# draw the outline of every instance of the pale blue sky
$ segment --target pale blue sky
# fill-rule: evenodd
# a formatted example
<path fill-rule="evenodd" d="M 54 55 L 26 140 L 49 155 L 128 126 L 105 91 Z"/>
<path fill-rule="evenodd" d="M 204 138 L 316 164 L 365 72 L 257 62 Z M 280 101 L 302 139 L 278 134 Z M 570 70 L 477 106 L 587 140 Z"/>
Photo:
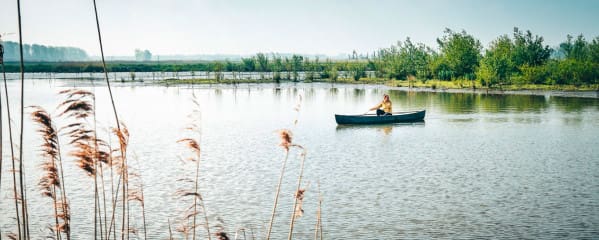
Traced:
<path fill-rule="evenodd" d="M 369 52 L 382 47 L 386 47 L 409 36 L 416 42 L 421 42 L 436 48 L 436 38 L 441 36 L 446 26 L 455 30 L 464 29 L 479 39 L 484 46 L 501 34 L 511 34 L 514 25 L 544 37 L 549 45 L 556 45 L 565 39 L 566 33 L 575 35 L 583 33 L 588 40 L 599 35 L 599 0 L 436 0 L 413 1 L 357 0 L 286 1 L 280 0 L 230 0 L 97 0 L 105 45 L 106 55 L 132 55 L 135 48 L 149 49 L 155 54 L 252 54 L 258 52 L 275 52 L 335 55 L 341 53 L 348 53 L 355 49 L 359 52 Z M 99 54 L 93 11 L 92 0 L 22 0 L 24 42 L 50 45 L 82 47 L 92 55 Z M 0 0 L 0 32 L 17 32 L 16 0 Z M 4 40 L 17 40 L 16 35 L 9 35 Z"/>

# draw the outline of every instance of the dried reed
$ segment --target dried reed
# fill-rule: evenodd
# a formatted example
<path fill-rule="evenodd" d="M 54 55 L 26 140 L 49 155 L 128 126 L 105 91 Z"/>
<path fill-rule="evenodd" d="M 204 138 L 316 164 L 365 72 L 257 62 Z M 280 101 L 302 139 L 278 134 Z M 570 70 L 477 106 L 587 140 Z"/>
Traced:
<path fill-rule="evenodd" d="M 305 148 L 300 145 L 294 144 L 291 146 L 298 148 L 302 151 L 300 155 L 301 163 L 300 167 L 300 171 L 298 179 L 298 182 L 295 194 L 293 207 L 291 220 L 290 224 L 290 228 L 288 236 L 288 240 L 292 239 L 294 223 L 295 223 L 295 219 L 298 214 L 302 214 L 303 212 L 302 206 L 305 189 L 302 190 L 301 187 L 303 175 L 305 159 L 307 153 Z"/>
<path fill-rule="evenodd" d="M 62 173 L 62 163 L 57 130 L 53 124 L 51 116 L 43 109 L 39 107 L 33 107 L 33 111 L 31 115 L 33 122 L 37 123 L 40 127 L 37 132 L 42 136 L 43 142 L 41 146 L 42 156 L 46 159 L 40 166 L 45 173 L 40 180 L 39 184 L 42 191 L 42 195 L 52 198 L 55 218 L 55 226 L 49 229 L 56 234 L 56 239 L 62 239 L 61 232 L 65 233 L 67 239 L 70 239 L 70 214 L 68 208 L 68 203 L 64 189 L 64 185 Z"/>
<path fill-rule="evenodd" d="M 194 109 L 190 117 L 192 120 L 191 124 L 185 129 L 192 134 L 196 136 L 196 138 L 184 138 L 176 141 L 185 145 L 190 151 L 192 155 L 184 160 L 188 162 L 195 163 L 195 175 L 194 179 L 186 178 L 179 179 L 179 181 L 185 182 L 193 184 L 193 190 L 185 189 L 179 189 L 176 194 L 181 198 L 189 197 L 193 197 L 193 205 L 189 206 L 184 212 L 181 221 L 181 226 L 177 228 L 177 231 L 183 233 L 186 238 L 187 238 L 189 231 L 192 231 L 192 239 L 195 240 L 196 238 L 197 216 L 199 212 L 197 208 L 200 207 L 204 218 L 204 225 L 208 239 L 211 239 L 210 226 L 203 198 L 199 190 L 199 179 L 201 154 L 200 141 L 202 133 L 200 124 L 201 114 L 200 105 L 193 94 L 192 101 L 194 105 Z M 191 225 L 189 225 L 189 221 L 191 221 Z"/>
<path fill-rule="evenodd" d="M 17 231 L 18 234 L 13 235 L 19 239 L 23 238 L 22 237 L 22 223 L 21 218 L 22 214 L 20 211 L 19 204 L 20 198 L 18 188 L 20 185 L 17 181 L 17 174 L 21 171 L 17 172 L 15 160 L 16 158 L 14 151 L 14 146 L 12 130 L 10 106 L 8 94 L 8 90 L 6 78 L 4 75 L 4 88 L 6 101 L 7 117 L 9 137 L 9 143 L 10 147 L 12 168 L 11 169 L 13 180 L 13 195 L 15 206 L 16 213 Z M 4 64 L 1 65 L 4 67 Z"/>
<path fill-rule="evenodd" d="M 270 239 L 270 235 L 271 233 L 276 211 L 282 183 L 289 154 L 289 149 L 292 144 L 292 133 L 288 130 L 284 129 L 279 131 L 279 135 L 281 140 L 280 146 L 284 148 L 285 154 L 281 169 L 279 180 L 277 186 L 275 196 L 274 203 L 267 231 L 266 240 Z"/>

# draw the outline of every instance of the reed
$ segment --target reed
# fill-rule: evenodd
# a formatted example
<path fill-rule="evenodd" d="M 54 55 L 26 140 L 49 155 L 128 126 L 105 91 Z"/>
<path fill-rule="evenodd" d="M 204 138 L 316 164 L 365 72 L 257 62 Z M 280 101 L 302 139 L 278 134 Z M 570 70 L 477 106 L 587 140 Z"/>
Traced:
<path fill-rule="evenodd" d="M 297 216 L 300 216 L 304 213 L 302 208 L 304 195 L 306 189 L 301 189 L 303 175 L 305 159 L 307 153 L 305 148 L 300 145 L 294 144 L 291 146 L 298 148 L 302 151 L 300 155 L 301 162 L 300 166 L 300 170 L 297 187 L 295 193 L 292 213 L 289 232 L 288 236 L 288 240 L 292 240 L 293 231 L 295 220 Z"/>
<path fill-rule="evenodd" d="M 98 225 L 99 227 L 100 240 L 104 238 L 105 234 L 102 227 L 102 210 L 100 207 L 100 197 L 98 185 L 98 173 L 99 165 L 104 162 L 108 162 L 108 151 L 106 142 L 97 138 L 95 118 L 95 95 L 87 90 L 73 89 L 62 91 L 59 93 L 66 96 L 66 100 L 59 104 L 60 116 L 64 116 L 74 121 L 63 128 L 71 139 L 69 143 L 75 149 L 70 152 L 70 156 L 74 157 L 79 167 L 89 176 L 93 178 L 94 184 L 94 236 L 98 238 Z M 89 120 L 90 116 L 93 120 L 93 127 L 90 126 Z"/>
<path fill-rule="evenodd" d="M 3 162 L 3 129 L 2 108 L 2 93 L 0 90 L 0 194 L 2 191 L 2 182 Z M 3 77 L 3 81 L 6 81 L 6 76 L 4 64 L 3 60 L 0 60 L 0 64 L 2 68 Z M 0 240 L 2 239 L 2 227 L 0 227 Z M 0 55 L 0 59 L 4 58 Z M 0 197 L 0 199 L 0 205 L 2 202 Z"/>
<path fill-rule="evenodd" d="M 129 175 L 133 183 L 134 188 L 129 191 L 129 201 L 131 201 L 138 202 L 141 208 L 142 221 L 142 225 L 144 232 L 144 239 L 147 239 L 146 213 L 145 208 L 145 204 L 143 182 L 140 173 L 134 170 L 130 171 Z M 137 160 L 136 156 L 133 160 Z"/>
<path fill-rule="evenodd" d="M 31 115 L 33 122 L 37 123 L 40 127 L 37 132 L 42 136 L 43 142 L 41 146 L 42 155 L 45 160 L 40 166 L 44 173 L 39 182 L 39 186 L 41 187 L 42 195 L 49 197 L 53 203 L 55 226 L 50 230 L 56 235 L 56 239 L 62 239 L 61 232 L 65 234 L 67 239 L 70 239 L 70 214 L 68 208 L 68 203 L 64 189 L 64 182 L 60 179 L 64 179 L 62 175 L 62 165 L 61 156 L 58 138 L 58 133 L 50 115 L 42 107 L 33 107 L 33 111 Z"/>
<path fill-rule="evenodd" d="M 323 239 L 322 225 L 322 221 L 321 216 L 322 210 L 321 205 L 322 207 L 322 195 L 320 189 L 320 183 L 318 180 L 317 184 L 318 190 L 318 197 L 319 195 L 318 202 L 318 206 L 316 214 L 316 222 L 314 238 L 315 240 L 318 239 Z"/>
<path fill-rule="evenodd" d="M 95 96 L 90 90 L 70 89 L 58 93 L 65 98 L 57 107 L 57 116 L 66 119 L 68 124 L 58 129 L 54 124 L 53 117 L 41 107 L 32 106 L 31 118 L 39 127 L 37 132 L 42 138 L 41 150 L 43 159 L 40 167 L 44 173 L 39 182 L 41 193 L 53 203 L 54 218 L 51 230 L 53 239 L 71 239 L 71 213 L 65 187 L 63 162 L 59 135 L 69 137 L 66 143 L 73 148 L 67 155 L 74 159 L 76 164 L 88 177 L 92 177 L 94 184 L 94 238 L 99 239 L 116 239 L 117 225 L 115 219 L 118 206 L 122 207 L 121 213 L 123 218 L 120 227 L 122 239 L 133 237 L 129 235 L 141 235 L 138 222 L 131 220 L 137 213 L 131 209 L 140 206 L 143 223 L 144 239 L 147 239 L 146 212 L 144 194 L 144 185 L 140 174 L 128 165 L 127 156 L 129 141 L 129 130 L 121 121 L 111 132 L 118 140 L 119 147 L 112 149 L 111 143 L 99 138 L 96 127 Z M 192 136 L 183 138 L 176 142 L 183 144 L 189 151 L 190 157 L 184 159 L 185 164 L 193 164 L 193 175 L 177 180 L 188 188 L 178 190 L 176 194 L 179 198 L 190 202 L 176 223 L 180 225 L 176 230 L 184 234 L 186 240 L 190 234 L 192 239 L 198 238 L 197 227 L 203 225 L 208 239 L 230 239 L 223 227 L 213 226 L 214 234 L 211 234 L 211 228 L 203 197 L 200 190 L 201 159 L 202 155 L 201 142 L 201 124 L 194 120 L 185 130 Z M 302 216 L 304 195 L 303 179 L 306 150 L 300 145 L 294 143 L 291 130 L 279 130 L 280 144 L 285 153 L 275 195 L 274 204 L 266 238 L 270 238 L 289 155 L 292 148 L 301 150 L 300 158 L 301 162 L 291 217 L 288 239 L 292 238 L 294 225 L 296 218 Z M 29 239 L 27 208 L 23 207 L 25 183 L 18 180 L 25 179 L 25 172 L 21 170 L 22 162 L 17 169 L 17 163 L 21 159 L 14 156 L 11 127 L 9 122 L 9 133 L 11 144 L 13 183 L 18 233 L 6 235 L 15 239 Z M 104 172 L 104 167 L 110 170 L 110 199 L 112 206 L 111 218 L 109 225 Z M 196 120 L 201 119 L 199 104 L 194 96 L 193 102 L 195 106 L 191 117 Z M 320 217 L 320 201 L 319 204 L 315 237 L 320 232 L 322 239 L 322 227 Z M 295 109 L 299 112 L 292 126 L 297 124 L 302 97 Z M 168 218 L 169 239 L 173 238 L 170 218 Z M 8 98 L 5 80 L 6 103 Z M 118 178 L 115 190 L 113 181 Z M 126 199 L 120 204 L 116 203 L 122 199 Z M 245 228 L 243 232 L 245 239 Z"/>
<path fill-rule="evenodd" d="M 192 231 L 192 239 L 196 240 L 197 215 L 202 212 L 204 219 L 204 226 L 209 240 L 212 238 L 210 231 L 210 227 L 208 218 L 203 198 L 199 190 L 199 180 L 200 168 L 201 150 L 200 145 L 202 132 L 201 131 L 201 125 L 199 122 L 201 118 L 200 103 L 196 100 L 194 95 L 192 101 L 195 108 L 190 116 L 192 121 L 186 129 L 191 134 L 195 136 L 195 138 L 184 138 L 176 141 L 185 145 L 190 151 L 191 156 L 185 159 L 184 163 L 189 162 L 195 164 L 195 176 L 193 179 L 189 178 L 183 178 L 178 180 L 181 182 L 191 183 L 194 187 L 191 189 L 179 189 L 176 194 L 181 198 L 193 197 L 193 204 L 185 210 L 181 222 L 181 226 L 176 230 L 182 233 L 187 238 L 189 231 Z M 198 207 L 202 209 L 199 212 Z M 187 224 L 191 221 L 191 225 Z"/>
<path fill-rule="evenodd" d="M 6 102 L 7 118 L 9 137 L 9 144 L 11 155 L 11 160 L 12 166 L 11 170 L 13 179 L 13 197 L 15 206 L 17 227 L 17 234 L 10 234 L 9 237 L 13 235 L 19 239 L 22 239 L 22 227 L 21 215 L 19 205 L 20 198 L 18 188 L 19 185 L 17 179 L 17 174 L 16 161 L 15 163 L 16 158 L 14 150 L 14 146 L 11 119 L 10 103 L 8 95 L 8 88 L 6 78 L 4 75 L 4 87 Z M 4 64 L 1 65 L 4 67 Z"/>
<path fill-rule="evenodd" d="M 280 192 L 281 187 L 289 154 L 289 149 L 292 144 L 292 135 L 291 131 L 285 129 L 279 131 L 279 135 L 281 140 L 280 146 L 285 150 L 285 153 L 278 182 L 275 194 L 275 198 L 267 231 L 266 240 L 270 239 L 271 234 L 275 216 L 279 198 Z"/>
<path fill-rule="evenodd" d="M 23 144 L 24 122 L 24 101 L 25 97 L 24 90 L 24 72 L 25 74 L 24 59 L 22 26 L 21 21 L 21 7 L 20 0 L 17 0 L 18 26 L 19 43 L 20 65 L 20 80 L 21 85 L 20 104 L 20 123 L 19 154 L 19 179 L 21 200 L 21 204 L 23 232 L 23 236 L 30 240 L 29 225 L 27 211 L 27 201 L 25 191 L 24 167 L 23 152 Z"/>

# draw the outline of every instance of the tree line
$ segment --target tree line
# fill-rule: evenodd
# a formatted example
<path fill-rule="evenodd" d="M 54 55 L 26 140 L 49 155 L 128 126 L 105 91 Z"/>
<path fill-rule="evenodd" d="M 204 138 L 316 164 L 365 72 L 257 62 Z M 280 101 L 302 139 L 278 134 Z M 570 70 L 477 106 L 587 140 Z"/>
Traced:
<path fill-rule="evenodd" d="M 289 56 L 261 53 L 237 61 L 167 62 L 113 62 L 108 65 L 109 71 L 120 72 L 169 72 L 192 71 L 223 72 L 269 72 L 268 76 L 274 80 L 326 79 L 332 81 L 342 78 L 358 81 L 363 78 L 392 79 L 402 80 L 413 79 L 424 81 L 433 79 L 451 81 L 475 81 L 488 87 L 515 84 L 569 84 L 578 85 L 599 83 L 599 36 L 587 41 L 583 35 L 569 36 L 558 46 L 553 48 L 544 43 L 544 38 L 530 32 L 515 28 L 512 35 L 501 35 L 491 42 L 485 49 L 479 40 L 465 31 L 445 30 L 442 36 L 437 39 L 438 48 L 433 48 L 422 43 L 413 43 L 409 37 L 387 48 L 382 48 L 370 53 L 359 54 L 354 51 L 346 60 L 321 59 L 317 57 L 312 58 L 296 54 Z M 88 62 L 84 63 L 30 63 L 25 69 L 31 72 L 102 72 L 100 64 Z M 14 71 L 19 69 L 9 64 L 6 69 Z"/>
<path fill-rule="evenodd" d="M 24 44 L 23 47 L 24 60 L 27 61 L 46 62 L 53 61 L 85 61 L 89 60 L 89 56 L 83 49 L 72 47 L 58 47 L 35 44 Z M 16 42 L 8 41 L 3 43 L 5 53 L 4 60 L 8 62 L 13 61 L 20 61 L 19 48 L 19 44 Z"/>

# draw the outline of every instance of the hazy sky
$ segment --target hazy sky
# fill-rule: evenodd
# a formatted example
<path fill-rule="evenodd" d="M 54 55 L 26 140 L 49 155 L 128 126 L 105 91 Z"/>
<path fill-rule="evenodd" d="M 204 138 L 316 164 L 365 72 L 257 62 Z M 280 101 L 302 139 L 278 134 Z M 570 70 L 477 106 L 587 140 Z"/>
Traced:
<path fill-rule="evenodd" d="M 336 55 L 353 51 L 368 52 L 390 45 L 409 36 L 416 42 L 421 42 L 436 48 L 436 38 L 442 35 L 446 26 L 455 30 L 464 29 L 479 39 L 484 46 L 501 34 L 511 34 L 514 26 L 544 36 L 548 45 L 556 45 L 565 39 L 566 33 L 575 35 L 583 33 L 588 40 L 599 35 L 599 0 L 427 0 L 423 1 L 347 0 L 292 1 L 276 0 L 97 0 L 106 55 L 132 55 L 135 48 L 148 49 L 155 54 L 252 54 L 258 52 L 274 52 Z M 92 55 L 99 54 L 92 0 L 22 0 L 23 42 L 60 46 L 74 46 L 82 48 Z M 0 0 L 0 32 L 17 32 L 16 0 Z M 4 40 L 18 40 L 16 35 L 5 36 Z"/>

